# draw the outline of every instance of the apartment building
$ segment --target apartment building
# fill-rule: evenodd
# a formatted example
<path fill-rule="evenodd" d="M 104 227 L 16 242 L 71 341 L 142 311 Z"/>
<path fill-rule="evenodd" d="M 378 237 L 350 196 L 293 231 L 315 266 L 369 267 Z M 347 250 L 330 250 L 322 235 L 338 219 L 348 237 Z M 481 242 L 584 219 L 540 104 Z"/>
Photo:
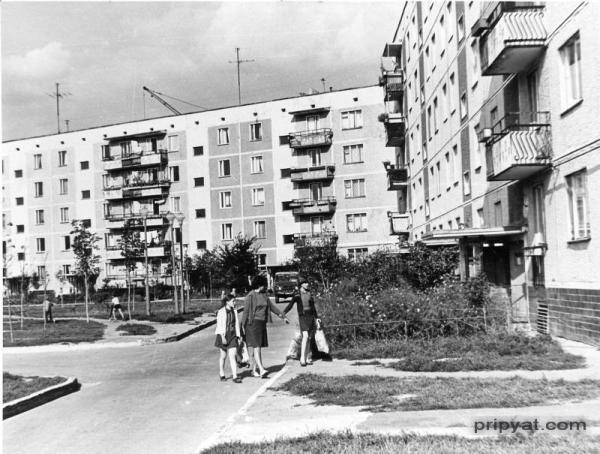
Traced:
<path fill-rule="evenodd" d="M 600 250 L 591 233 L 600 226 L 600 214 L 592 202 L 600 200 L 600 132 L 597 114 L 600 110 L 600 68 L 599 41 L 600 5 L 593 2 L 407 2 L 393 39 L 385 47 L 382 62 L 386 104 L 389 115 L 384 118 L 388 146 L 395 147 L 396 161 L 390 170 L 406 169 L 402 176 L 408 179 L 408 192 L 399 196 L 399 215 L 407 219 L 409 241 L 421 241 L 437 248 L 449 243 L 459 245 L 462 277 L 484 272 L 509 305 L 513 324 L 529 324 L 540 331 L 593 343 L 600 339 L 600 279 L 595 271 L 600 265 Z M 390 72 L 404 84 L 388 86 Z"/>
<path fill-rule="evenodd" d="M 144 244 L 137 254 L 131 274 L 139 286 L 144 284 L 147 254 L 149 283 L 170 282 L 170 271 L 182 254 L 193 255 L 234 240 L 238 234 L 256 237 L 260 248 L 257 258 L 259 265 L 270 272 L 293 257 L 294 248 L 336 242 L 341 253 L 356 258 L 380 248 L 397 248 L 397 238 L 390 233 L 390 222 L 397 207 L 396 193 L 388 190 L 384 163 L 395 160 L 377 118 L 384 109 L 380 86 L 349 89 L 106 126 L 5 142 L 2 146 L 4 283 L 15 292 L 20 274 L 49 276 L 49 289 L 66 293 L 72 290 L 73 261 L 71 220 L 81 220 L 100 236 L 101 271 L 97 284 L 125 285 L 125 262 L 118 245 L 125 231 L 139 230 Z M 69 278 L 65 284 L 55 277 L 58 271 Z"/>

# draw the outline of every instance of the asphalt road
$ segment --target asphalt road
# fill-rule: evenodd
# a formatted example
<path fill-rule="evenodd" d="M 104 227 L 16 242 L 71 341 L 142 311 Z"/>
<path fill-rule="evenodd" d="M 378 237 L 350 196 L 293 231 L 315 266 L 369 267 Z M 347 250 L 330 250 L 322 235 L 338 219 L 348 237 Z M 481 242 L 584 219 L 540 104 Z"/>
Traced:
<path fill-rule="evenodd" d="M 245 372 L 243 383 L 220 382 L 218 375 L 218 351 L 214 346 L 214 327 L 175 343 L 123 348 L 49 353 L 3 354 L 3 370 L 20 375 L 67 376 L 77 377 L 82 386 L 80 391 L 3 421 L 3 452 L 12 454 L 25 453 L 79 454 L 106 453 L 114 454 L 149 453 L 196 453 L 202 442 L 212 435 L 266 382 Z M 284 364 L 288 345 L 294 330 L 294 323 L 287 325 L 275 316 L 274 323 L 268 325 L 269 347 L 262 352 L 265 365 L 274 375 Z"/>

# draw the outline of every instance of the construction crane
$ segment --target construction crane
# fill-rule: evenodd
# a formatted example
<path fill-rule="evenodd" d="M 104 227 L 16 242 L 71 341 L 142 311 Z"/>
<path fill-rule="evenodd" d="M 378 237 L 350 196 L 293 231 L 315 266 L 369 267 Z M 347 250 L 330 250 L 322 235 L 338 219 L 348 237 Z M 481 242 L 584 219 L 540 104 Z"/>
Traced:
<path fill-rule="evenodd" d="M 162 93 L 157 92 L 152 90 L 145 86 L 143 86 L 143 90 L 149 93 L 151 97 L 156 98 L 159 102 L 173 113 L 177 115 L 181 115 L 181 112 L 176 109 L 166 101 L 158 95 L 160 95 L 167 96 Z"/>

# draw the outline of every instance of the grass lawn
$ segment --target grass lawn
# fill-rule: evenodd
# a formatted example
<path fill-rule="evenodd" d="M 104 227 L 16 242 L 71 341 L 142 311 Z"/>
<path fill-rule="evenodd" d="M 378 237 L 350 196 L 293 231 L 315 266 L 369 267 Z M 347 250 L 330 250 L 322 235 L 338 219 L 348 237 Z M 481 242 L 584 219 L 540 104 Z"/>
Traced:
<path fill-rule="evenodd" d="M 58 384 L 67 380 L 63 377 L 23 377 L 4 372 L 3 375 L 3 402 L 9 402 L 31 394 L 41 390 Z"/>
<path fill-rule="evenodd" d="M 374 340 L 366 340 L 355 346 L 350 346 L 333 352 L 334 357 L 355 360 L 367 360 L 375 358 L 398 358 L 398 361 L 387 364 L 388 367 L 406 371 L 441 371 L 512 370 L 516 369 L 537 370 L 568 369 L 583 367 L 585 363 L 584 358 L 564 352 L 558 343 L 549 336 L 540 336 L 530 337 L 522 334 L 490 333 L 463 337 L 441 337 L 429 341 L 420 339 L 378 341 Z M 364 364 L 373 364 L 373 362 L 361 363 Z"/>
<path fill-rule="evenodd" d="M 391 436 L 372 434 L 361 434 L 320 432 L 306 437 L 287 439 L 279 439 L 273 442 L 255 443 L 245 443 L 237 442 L 218 445 L 202 452 L 208 454 L 226 454 L 233 453 L 240 454 L 263 453 L 284 454 L 317 452 L 321 454 L 355 453 L 360 454 L 432 454 L 476 454 L 483 453 L 506 454 L 518 453 L 539 454 L 577 454 L 585 452 L 598 452 L 599 437 L 593 437 L 582 434 L 564 435 L 557 437 L 546 435 L 500 437 L 494 438 L 468 439 L 450 436 L 419 436 L 413 435 Z"/>
<path fill-rule="evenodd" d="M 337 377 L 308 374 L 301 374 L 276 388 L 296 395 L 308 397 L 318 405 L 365 406 L 366 411 L 414 411 L 441 409 L 515 407 L 539 405 L 600 397 L 600 380 L 585 380 L 574 382 L 539 380 L 532 380 L 515 377 L 508 379 L 450 378 L 442 377 L 434 378 L 426 377 L 404 378 L 353 375 Z"/>
<path fill-rule="evenodd" d="M 151 335 L 156 333 L 156 329 L 152 326 L 143 324 L 127 323 L 128 324 L 121 325 L 116 328 L 116 331 L 124 332 L 120 335 Z"/>
<path fill-rule="evenodd" d="M 43 345 L 57 343 L 68 343 L 93 342 L 103 338 L 106 325 L 91 320 L 88 324 L 83 320 L 59 320 L 54 323 L 47 323 L 45 331 L 43 320 L 24 320 L 23 329 L 21 330 L 19 321 L 14 318 L 12 324 L 14 343 L 10 339 L 9 324 L 5 318 L 3 325 L 3 343 L 5 347 L 22 346 Z"/>

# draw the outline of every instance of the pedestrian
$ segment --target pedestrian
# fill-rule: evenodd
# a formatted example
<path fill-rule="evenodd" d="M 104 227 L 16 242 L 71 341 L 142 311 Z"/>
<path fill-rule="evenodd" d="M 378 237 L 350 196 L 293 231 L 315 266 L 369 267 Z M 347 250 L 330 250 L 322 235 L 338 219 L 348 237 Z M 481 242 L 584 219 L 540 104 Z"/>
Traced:
<path fill-rule="evenodd" d="M 45 322 L 51 323 L 55 323 L 52 315 L 52 309 L 53 303 L 51 302 L 46 298 L 43 302 L 43 310 L 44 314 Z"/>
<path fill-rule="evenodd" d="M 119 312 L 124 322 L 125 319 L 119 299 L 116 295 L 112 297 L 111 304 L 111 305 L 109 317 L 109 321 L 112 320 L 117 320 L 116 313 Z"/>
<path fill-rule="evenodd" d="M 253 349 L 251 355 L 253 375 L 256 377 L 266 378 L 268 374 L 262 363 L 262 348 L 268 347 L 268 342 L 266 324 L 269 312 L 272 311 L 288 323 L 290 323 L 281 311 L 268 297 L 266 293 L 267 285 L 267 281 L 266 277 L 259 275 L 252 280 L 252 289 L 245 298 L 242 325 L 248 347 Z"/>
<path fill-rule="evenodd" d="M 312 361 L 308 361 L 310 342 L 311 338 L 314 336 L 316 321 L 318 317 L 313 297 L 310 291 L 309 284 L 306 280 L 300 283 L 300 290 L 294 294 L 291 301 L 284 310 L 284 314 L 287 314 L 295 304 L 297 308 L 300 328 L 302 335 L 300 358 L 300 364 L 303 368 L 308 364 L 312 364 Z"/>
<path fill-rule="evenodd" d="M 234 383 L 241 383 L 241 379 L 237 375 L 236 355 L 238 344 L 241 340 L 241 336 L 240 327 L 237 310 L 235 308 L 235 299 L 232 294 L 228 294 L 222 299 L 220 308 L 217 313 L 216 333 L 215 346 L 220 349 L 219 366 L 220 381 L 226 381 L 224 369 L 227 356 L 229 356 L 230 367 L 232 372 L 232 378 Z"/>

